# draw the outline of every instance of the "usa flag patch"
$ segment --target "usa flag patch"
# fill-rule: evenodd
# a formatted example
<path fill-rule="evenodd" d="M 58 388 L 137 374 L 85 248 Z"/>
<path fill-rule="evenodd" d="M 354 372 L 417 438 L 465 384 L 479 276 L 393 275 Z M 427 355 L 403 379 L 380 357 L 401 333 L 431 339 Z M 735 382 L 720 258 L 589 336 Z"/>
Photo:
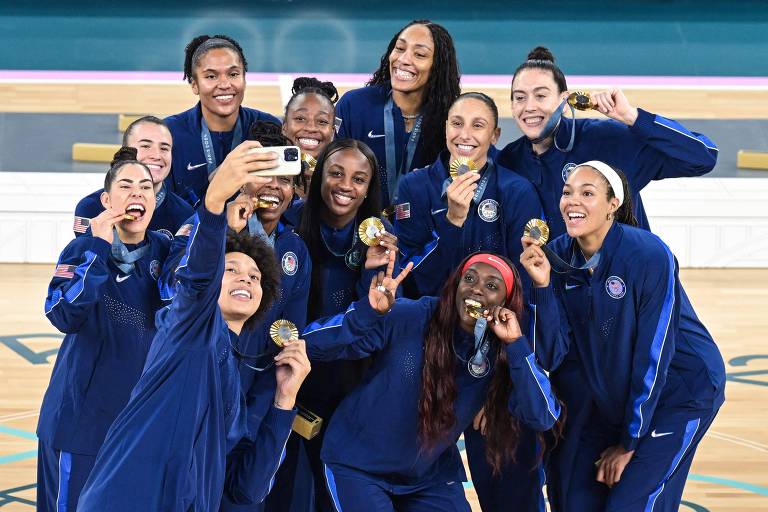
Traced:
<path fill-rule="evenodd" d="M 75 265 L 60 264 L 55 267 L 54 277 L 58 277 L 70 279 L 74 277 L 74 274 L 76 267 Z"/>
<path fill-rule="evenodd" d="M 189 236 L 192 230 L 193 226 L 193 224 L 183 224 L 178 230 L 175 235 L 176 237 L 180 237 Z"/>
<path fill-rule="evenodd" d="M 411 214 L 411 210 L 410 203 L 402 203 L 395 206 L 395 216 L 396 220 L 401 220 L 410 218 Z"/>
<path fill-rule="evenodd" d="M 85 233 L 89 227 L 90 223 L 90 219 L 82 217 L 76 216 L 74 218 L 73 231 L 77 233 Z"/>

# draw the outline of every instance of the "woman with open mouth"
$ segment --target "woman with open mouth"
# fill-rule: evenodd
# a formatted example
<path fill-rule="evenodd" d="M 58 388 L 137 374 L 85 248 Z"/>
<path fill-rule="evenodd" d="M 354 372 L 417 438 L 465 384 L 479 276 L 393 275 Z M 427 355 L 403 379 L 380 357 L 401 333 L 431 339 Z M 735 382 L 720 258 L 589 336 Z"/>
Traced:
<path fill-rule="evenodd" d="M 159 231 L 171 237 L 193 213 L 193 209 L 180 197 L 169 190 L 164 181 L 171 171 L 173 142 L 170 131 L 163 120 L 153 116 L 144 116 L 132 122 L 126 129 L 123 135 L 123 147 L 135 148 L 137 152 L 135 158 L 148 167 L 152 176 L 154 191 L 156 199 L 156 207 L 148 227 L 149 230 Z M 73 229 L 76 237 L 89 231 L 90 220 L 105 210 L 101 200 L 102 188 L 80 200 L 75 209 L 75 218 Z"/>
<path fill-rule="evenodd" d="M 563 185 L 575 163 L 591 160 L 600 160 L 623 170 L 628 178 L 636 217 L 641 228 L 651 229 L 639 193 L 650 181 L 668 178 L 704 175 L 714 168 L 718 154 L 717 146 L 705 135 L 692 132 L 674 120 L 635 107 L 619 88 L 591 93 L 593 107 L 608 119 L 581 118 L 573 119 L 564 115 L 569 94 L 565 76 L 548 49 L 537 46 L 515 71 L 511 86 L 511 103 L 513 117 L 523 136 L 505 147 L 495 158 L 498 163 L 516 172 L 530 181 L 540 196 L 552 239 L 566 232 L 566 226 L 559 212 L 559 203 Z M 571 451 L 566 448 L 578 441 L 578 429 L 586 396 L 587 385 L 577 369 L 575 360 L 568 359 L 550 376 L 566 406 L 569 418 L 565 441 L 556 447 L 564 456 Z M 515 488 L 516 473 L 492 484 L 501 502 L 511 499 L 508 490 Z M 548 496 L 555 496 L 554 481 L 548 481 Z M 517 458 L 517 465 L 530 465 L 522 456 Z M 539 496 L 532 506 L 535 511 L 543 497 Z M 685 294 L 681 300 L 689 301 Z"/>
<path fill-rule="evenodd" d="M 90 220 L 91 234 L 74 239 L 61 253 L 48 292 L 45 305 L 46 316 L 57 329 L 66 334 L 59 351 L 49 385 L 42 402 L 37 432 L 39 438 L 37 500 L 38 511 L 76 510 L 80 493 L 111 424 L 126 403 L 142 371 L 155 331 L 154 315 L 162 306 L 157 283 L 160 270 L 168 252 L 170 241 L 167 237 L 148 229 L 155 211 L 155 197 L 152 174 L 145 164 L 137 161 L 135 148 L 121 148 L 106 175 L 100 199 L 103 211 Z"/>
<path fill-rule="evenodd" d="M 410 263 L 393 279 L 394 254 L 390 254 L 388 268 L 371 279 L 367 296 L 357 301 L 341 316 L 310 324 L 304 334 L 312 360 L 354 359 L 375 354 L 374 361 L 364 380 L 339 406 L 330 424 L 322 451 L 327 484 L 338 510 L 355 511 L 427 510 L 470 511 L 462 484 L 466 479 L 456 440 L 483 407 L 485 411 L 484 429 L 487 440 L 487 457 L 493 468 L 498 471 L 514 452 L 521 424 L 542 432 L 551 429 L 559 419 L 560 406 L 521 329 L 523 305 L 522 287 L 513 264 L 501 255 L 479 252 L 464 259 L 446 281 L 438 297 L 425 297 L 418 300 L 395 299 L 397 289 L 414 264 Z"/>
<path fill-rule="evenodd" d="M 567 469 L 568 480 L 560 487 L 569 491 L 558 495 L 552 505 L 559 511 L 606 510 L 634 510 L 677 511 L 695 449 L 724 401 L 725 373 L 723 360 L 713 339 L 696 316 L 689 302 L 680 300 L 684 292 L 678 276 L 678 262 L 667 246 L 657 236 L 636 227 L 626 176 L 602 161 L 589 161 L 575 166 L 563 188 L 559 209 L 568 232 L 542 248 L 541 242 L 525 236 L 526 249 L 520 258 L 534 284 L 530 298 L 544 322 L 538 322 L 537 358 L 550 370 L 556 369 L 570 351 L 577 351 L 579 364 L 588 383 L 588 411 L 574 456 Z M 551 273 L 554 258 L 568 263 L 571 271 Z M 554 474 L 558 473 L 559 458 L 550 459 Z"/>
<path fill-rule="evenodd" d="M 527 221 L 541 215 L 542 207 L 538 196 L 530 182 L 493 161 L 489 152 L 500 136 L 497 107 L 491 98 L 482 93 L 468 92 L 459 96 L 449 110 L 445 128 L 447 150 L 442 152 L 430 167 L 415 170 L 404 177 L 400 185 L 400 201 L 409 206 L 407 212 L 396 217 L 395 226 L 406 256 L 404 260 L 415 262 L 411 280 L 406 283 L 406 294 L 413 298 L 437 294 L 456 265 L 469 254 L 478 251 L 492 251 L 518 262 L 522 248 L 519 238 Z M 492 491 L 493 473 L 485 458 L 485 442 L 478 427 L 479 419 L 464 434 L 468 464 L 481 506 L 487 511 L 506 507 L 508 503 L 538 503 L 539 471 L 532 470 L 537 460 L 534 435 L 526 430 L 528 442 L 520 445 L 528 465 L 512 466 L 507 470 L 514 483 L 504 488 L 507 499 L 502 499 Z"/>
<path fill-rule="evenodd" d="M 380 186 L 375 155 L 365 144 L 353 139 L 336 139 L 320 154 L 306 201 L 299 206 L 300 220 L 297 232 L 307 244 L 313 265 L 307 317 L 309 321 L 342 313 L 356 300 L 366 295 L 371 277 L 388 261 L 389 253 L 398 253 L 397 240 L 389 223 L 383 222 L 384 230 L 370 247 L 366 247 L 360 235 L 360 224 L 367 219 L 381 215 Z M 326 426 L 339 403 L 359 382 L 369 362 L 362 361 L 341 361 L 314 365 L 312 377 L 300 392 L 299 401 L 308 409 L 322 418 Z M 315 505 L 318 510 L 334 510 L 325 486 L 319 454 L 325 430 L 304 444 L 313 470 L 315 485 Z"/>
<path fill-rule="evenodd" d="M 185 48 L 184 79 L 188 81 L 194 94 L 200 98 L 199 103 L 190 110 L 165 118 L 174 140 L 172 171 L 166 182 L 170 190 L 183 198 L 194 208 L 204 196 L 211 176 L 226 156 L 246 138 L 250 125 L 259 119 L 280 124 L 279 120 L 271 114 L 242 106 L 246 87 L 246 74 L 248 64 L 239 43 L 226 35 L 201 35 L 193 39 Z"/>
<path fill-rule="evenodd" d="M 304 199 L 308 191 L 319 154 L 335 137 L 335 103 L 339 97 L 335 86 L 330 82 L 322 82 L 316 78 L 306 77 L 299 77 L 294 80 L 291 97 L 285 107 L 284 122 L 282 128 L 284 135 L 300 148 L 304 162 L 300 185 L 296 190 L 298 197 Z"/>
<path fill-rule="evenodd" d="M 276 167 L 276 152 L 252 154 L 255 143 L 246 141 L 229 154 L 212 180 L 203 204 L 198 208 L 182 261 L 173 273 L 177 291 L 172 304 L 157 314 L 158 329 L 144 370 L 131 395 L 131 399 L 113 423 L 84 490 L 78 511 L 159 511 L 218 510 L 224 493 L 234 502 L 257 505 L 268 492 L 294 421 L 296 392 L 310 369 L 303 341 L 295 339 L 285 341 L 279 355 L 272 359 L 275 389 L 250 398 L 247 408 L 236 361 L 244 356 L 239 348 L 243 330 L 252 326 L 268 308 L 279 291 L 279 272 L 269 246 L 257 237 L 227 233 L 226 201 L 245 184 L 264 185 L 268 180 L 250 173 Z M 239 452 L 235 460 L 226 461 L 227 452 L 245 437 L 249 447 Z"/>
<path fill-rule="evenodd" d="M 380 165 L 382 204 L 388 206 L 397 204 L 398 180 L 412 169 L 430 165 L 445 147 L 445 130 L 444 123 L 449 107 L 460 92 L 460 78 L 453 40 L 445 28 L 428 20 L 413 20 L 394 35 L 381 59 L 379 68 L 365 87 L 347 92 L 336 105 L 336 115 L 339 119 L 338 137 L 361 140 L 372 149 Z"/>

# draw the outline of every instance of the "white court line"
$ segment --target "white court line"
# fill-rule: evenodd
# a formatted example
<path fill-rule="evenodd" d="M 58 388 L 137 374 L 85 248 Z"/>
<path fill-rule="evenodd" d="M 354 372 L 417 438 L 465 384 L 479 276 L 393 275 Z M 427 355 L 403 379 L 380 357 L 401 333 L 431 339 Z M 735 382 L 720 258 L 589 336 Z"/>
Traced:
<path fill-rule="evenodd" d="M 761 451 L 768 453 L 768 446 L 757 442 L 735 436 L 714 431 L 709 431 L 706 435 L 722 440 L 727 441 L 731 443 Z"/>
<path fill-rule="evenodd" d="M 32 417 L 39 415 L 39 410 L 31 410 L 29 411 L 12 414 L 5 416 L 0 416 L 0 422 L 9 421 L 18 419 L 22 419 Z"/>

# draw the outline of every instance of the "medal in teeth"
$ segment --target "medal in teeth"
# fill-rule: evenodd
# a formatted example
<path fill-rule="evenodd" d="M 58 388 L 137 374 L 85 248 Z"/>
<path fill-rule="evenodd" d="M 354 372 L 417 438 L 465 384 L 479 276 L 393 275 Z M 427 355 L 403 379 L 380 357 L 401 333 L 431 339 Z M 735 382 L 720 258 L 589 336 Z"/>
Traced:
<path fill-rule="evenodd" d="M 465 299 L 465 309 L 468 315 L 474 319 L 478 319 L 482 318 L 485 309 L 483 305 L 479 302 L 473 299 Z"/>

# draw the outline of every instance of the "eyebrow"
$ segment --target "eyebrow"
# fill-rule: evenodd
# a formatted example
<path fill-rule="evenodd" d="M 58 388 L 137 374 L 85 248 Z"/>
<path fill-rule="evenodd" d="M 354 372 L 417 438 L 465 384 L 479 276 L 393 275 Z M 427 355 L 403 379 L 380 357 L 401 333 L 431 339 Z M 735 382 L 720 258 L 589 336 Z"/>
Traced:
<path fill-rule="evenodd" d="M 154 143 L 155 141 L 151 139 L 143 138 L 145 139 L 140 139 L 136 142 L 138 143 L 143 142 L 151 143 Z M 171 146 L 171 144 L 167 142 L 159 142 L 160 145 Z"/>
<path fill-rule="evenodd" d="M 547 86 L 540 86 L 533 89 L 533 92 L 536 92 L 542 90 L 546 91 L 550 91 L 551 89 Z M 519 89 L 514 89 L 512 94 L 517 93 L 526 93 L 526 91 Z"/>
<path fill-rule="evenodd" d="M 131 184 L 135 183 L 134 182 L 134 181 L 128 178 L 121 178 L 117 180 L 119 181 L 117 182 L 125 182 Z M 149 182 L 152 183 L 152 180 L 148 179 L 149 178 L 145 178 L 141 180 L 140 179 L 139 183 Z"/>
<path fill-rule="evenodd" d="M 228 68 L 227 67 L 227 71 L 237 70 L 241 70 L 241 66 L 235 65 Z M 203 73 L 208 72 L 218 73 L 218 70 L 211 68 L 207 68 L 202 71 Z"/>
<path fill-rule="evenodd" d="M 293 108 L 294 112 L 307 111 L 309 110 L 308 107 L 301 107 L 299 108 L 294 109 Z M 321 110 L 317 113 L 321 114 L 330 115 L 330 112 L 325 110 Z"/>
<path fill-rule="evenodd" d="M 417 43 L 413 45 L 419 48 L 423 48 L 430 51 L 433 51 L 432 47 L 429 46 L 421 43 Z M 407 44 L 409 42 L 402 38 L 398 38 L 397 42 L 401 42 Z"/>

